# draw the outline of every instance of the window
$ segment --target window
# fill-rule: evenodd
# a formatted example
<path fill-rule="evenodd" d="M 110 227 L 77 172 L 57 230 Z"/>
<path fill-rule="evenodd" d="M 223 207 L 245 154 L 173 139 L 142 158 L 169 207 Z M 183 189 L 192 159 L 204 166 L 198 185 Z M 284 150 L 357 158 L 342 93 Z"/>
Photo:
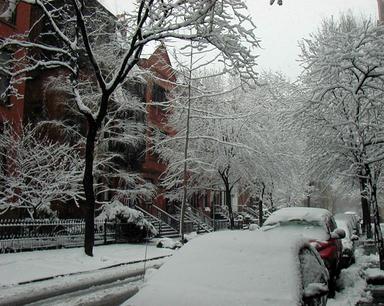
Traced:
<path fill-rule="evenodd" d="M 326 270 L 325 266 L 321 263 L 321 259 L 312 251 L 308 247 L 301 250 L 299 257 L 300 261 L 301 272 L 302 276 L 303 288 L 306 288 L 309 284 L 314 283 L 322 283 L 327 284 L 328 279 Z"/>
<path fill-rule="evenodd" d="M 16 18 L 16 12 L 17 0 L 0 0 L 0 19 L 9 23 L 15 24 Z"/>
<path fill-rule="evenodd" d="M 5 72 L 0 69 L 0 104 L 7 105 L 9 105 L 9 98 L 8 94 L 10 82 L 10 78 Z M 1 51 L 0 54 L 0 68 L 5 66 L 5 69 L 8 69 L 8 64 L 11 58 L 11 54 L 8 52 Z"/>

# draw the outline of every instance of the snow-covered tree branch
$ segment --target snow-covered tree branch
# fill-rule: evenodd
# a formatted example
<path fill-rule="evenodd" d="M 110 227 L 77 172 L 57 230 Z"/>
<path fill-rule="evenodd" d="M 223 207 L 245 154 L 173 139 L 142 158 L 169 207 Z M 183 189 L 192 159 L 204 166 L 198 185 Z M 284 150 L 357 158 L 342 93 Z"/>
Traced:
<path fill-rule="evenodd" d="M 63 204 L 67 201 L 71 200 L 76 203 L 82 198 L 81 173 L 81 159 L 78 152 L 75 147 L 64 143 L 53 142 L 48 138 L 43 135 L 39 128 L 33 128 L 29 125 L 24 128 L 20 134 L 15 133 L 7 124 L 4 131 L 0 136 L 0 154 L 2 163 L 0 196 L 1 200 L 0 205 L 0 211 L 3 212 L 9 209 L 19 209 L 27 211 L 31 218 L 40 217 L 54 216 L 55 214 L 51 207 L 52 203 Z"/>

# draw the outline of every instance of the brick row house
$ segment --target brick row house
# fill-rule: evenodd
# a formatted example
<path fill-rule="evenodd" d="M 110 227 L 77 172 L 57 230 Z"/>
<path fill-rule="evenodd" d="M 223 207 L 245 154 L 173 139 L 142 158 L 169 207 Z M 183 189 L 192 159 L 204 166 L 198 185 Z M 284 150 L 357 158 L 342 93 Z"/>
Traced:
<path fill-rule="evenodd" d="M 14 130 L 19 131 L 25 122 L 34 124 L 44 119 L 53 120 L 68 118 L 63 103 L 69 98 L 66 93 L 56 89 L 47 87 L 49 80 L 61 77 L 65 73 L 61 68 L 54 69 L 34 71 L 25 79 L 15 85 L 18 93 L 17 97 L 5 91 L 9 84 L 9 77 L 4 73 L 0 73 L 0 90 L 2 94 L 0 108 L 0 121 L 12 123 Z M 132 89 L 133 94 L 140 96 L 141 101 L 146 104 L 146 117 L 141 120 L 151 127 L 160 129 L 164 132 L 171 133 L 165 125 L 166 117 L 164 110 L 157 106 L 152 105 L 151 101 L 165 101 L 175 81 L 175 77 L 165 45 L 161 42 L 159 46 L 149 58 L 143 58 L 139 63 L 140 69 L 147 71 L 144 84 L 133 84 Z M 23 3 L 17 3 L 12 0 L 0 0 L 0 37 L 8 37 L 29 32 L 29 36 L 32 40 L 37 35 L 36 31 L 45 31 L 44 26 L 35 23 L 40 16 L 39 8 Z M 145 179 L 158 186 L 160 176 L 166 166 L 159 161 L 155 154 L 148 150 L 151 144 L 147 143 L 146 147 L 142 147 L 140 152 L 133 150 L 127 157 L 128 167 L 135 171 L 139 171 Z M 74 205 L 60 205 L 59 217 L 82 217 L 82 212 Z M 161 194 L 161 188 L 158 195 L 147 205 L 141 205 L 147 208 L 152 205 L 156 205 L 162 209 L 167 210 L 166 199 Z M 2 50 L 0 54 L 0 61 L 8 61 L 10 57 L 18 54 L 22 55 L 21 50 Z M 109 200 L 114 194 L 106 194 L 102 200 Z M 95 0 L 98 9 L 102 9 L 110 13 Z M 50 135 L 55 138 L 55 132 L 50 131 Z M 82 129 L 85 130 L 85 121 Z M 147 133 L 151 132 L 150 127 Z"/>
<path fill-rule="evenodd" d="M 0 37 L 8 37 L 24 33 L 30 29 L 32 20 L 31 21 L 32 10 L 31 5 L 24 3 L 19 3 L 16 8 L 16 0 L 0 0 Z M 15 130 L 20 130 L 23 121 L 24 109 L 24 101 L 26 86 L 26 82 L 22 81 L 14 85 L 19 95 L 18 97 L 11 95 L 7 95 L 5 92 L 9 85 L 10 80 L 9 77 L 0 70 L 0 117 L 1 123 L 5 121 L 12 123 Z M 25 54 L 20 50 L 2 50 L 0 52 L 0 61 L 3 63 L 9 61 L 12 55 L 20 58 Z"/>
<path fill-rule="evenodd" d="M 66 93 L 56 89 L 47 87 L 49 80 L 57 78 L 63 75 L 65 71 L 59 69 L 42 70 L 28 74 L 28 79 L 16 84 L 19 96 L 1 95 L 0 114 L 0 122 L 11 122 L 16 131 L 20 130 L 23 124 L 28 123 L 33 124 L 45 119 L 61 119 L 65 117 L 70 121 L 63 106 L 69 97 Z M 137 118 L 148 126 L 147 133 L 151 133 L 153 128 L 158 129 L 172 136 L 173 131 L 167 127 L 167 116 L 165 110 L 160 106 L 152 103 L 153 101 L 162 102 L 167 100 L 176 80 L 174 71 L 164 43 L 159 43 L 159 45 L 150 57 L 141 59 L 138 65 L 140 70 L 147 71 L 143 82 L 127 86 L 133 94 L 139 97 L 146 106 L 145 118 Z M 174 203 L 170 203 L 162 194 L 162 190 L 159 186 L 161 173 L 167 168 L 150 149 L 151 144 L 148 139 L 145 146 L 126 152 L 126 161 L 120 166 L 141 173 L 143 178 L 158 187 L 158 195 L 150 201 L 143 201 L 139 203 L 142 208 L 154 214 L 154 206 L 168 213 L 176 213 Z M 38 9 L 30 5 L 23 3 L 17 3 L 12 0 L 0 0 L 0 37 L 6 37 L 27 32 L 33 27 L 33 31 L 29 32 L 32 40 L 38 31 L 42 31 L 44 26 L 36 26 L 35 22 L 40 16 Z M 193 211 L 198 215 L 202 214 L 208 217 L 213 217 L 214 207 L 224 206 L 224 195 L 220 192 L 195 193 L 190 200 Z M 81 209 L 74 205 L 60 205 L 58 215 L 63 218 L 82 217 Z M 0 61 L 7 61 L 11 55 L 24 56 L 20 50 L 1 50 L 0 55 Z M 0 72 L 0 94 L 9 84 L 9 78 Z M 109 201 L 114 193 L 106 193 L 102 196 L 102 200 Z M 84 133 L 86 128 L 85 121 L 80 118 L 71 118 L 84 123 L 81 127 Z M 99 3 L 94 1 L 98 9 L 105 10 L 107 14 L 111 14 Z M 119 189 L 119 182 L 111 182 Z M 50 131 L 50 135 L 55 138 L 55 131 Z M 130 201 L 125 202 L 131 205 Z"/>

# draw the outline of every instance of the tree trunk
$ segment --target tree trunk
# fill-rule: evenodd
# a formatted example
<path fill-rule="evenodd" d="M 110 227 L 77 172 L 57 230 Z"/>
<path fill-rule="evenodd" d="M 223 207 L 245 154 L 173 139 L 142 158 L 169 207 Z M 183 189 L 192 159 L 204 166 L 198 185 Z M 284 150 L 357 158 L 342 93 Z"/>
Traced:
<path fill-rule="evenodd" d="M 368 180 L 365 173 L 359 178 L 360 182 L 361 202 L 362 208 L 363 228 L 363 232 L 366 236 L 368 239 L 372 238 L 371 221 L 371 214 L 370 203 L 368 199 Z"/>
<path fill-rule="evenodd" d="M 188 180 L 187 176 L 188 164 L 188 153 L 189 141 L 190 123 L 191 101 L 191 87 L 192 77 L 193 55 L 193 51 L 192 40 L 190 43 L 190 67 L 189 71 L 188 90 L 188 105 L 187 112 L 186 131 L 184 151 L 184 158 L 183 181 L 183 201 L 181 206 L 180 215 L 180 223 L 179 228 L 181 238 L 181 242 L 184 243 L 184 231 L 185 213 L 187 202 L 187 188 Z"/>
<path fill-rule="evenodd" d="M 229 174 L 230 166 L 228 166 L 222 171 L 219 170 L 219 173 L 223 181 L 225 188 L 225 204 L 227 205 L 230 223 L 230 228 L 231 230 L 234 229 L 234 217 L 232 208 L 231 193 L 233 186 L 231 188 L 229 181 Z"/>
<path fill-rule="evenodd" d="M 229 217 L 230 223 L 230 229 L 233 230 L 234 228 L 234 218 L 232 206 L 231 195 L 231 189 L 229 186 L 229 184 L 226 184 L 225 189 L 225 200 L 228 210 Z"/>
<path fill-rule="evenodd" d="M 370 201 L 372 205 L 373 210 L 374 224 L 375 237 L 375 241 L 379 256 L 379 265 L 381 270 L 384 270 L 384 245 L 383 238 L 380 226 L 380 215 L 377 200 L 377 186 L 372 177 L 370 172 L 370 174 L 369 183 L 371 188 L 370 189 Z"/>
<path fill-rule="evenodd" d="M 266 184 L 262 183 L 262 187 L 263 187 L 260 195 L 258 204 L 259 220 L 259 224 L 260 228 L 262 226 L 264 221 L 263 218 L 263 201 L 265 190 L 265 185 Z"/>
<path fill-rule="evenodd" d="M 85 232 L 84 247 L 85 253 L 89 256 L 93 256 L 94 236 L 94 224 L 95 202 L 94 182 L 93 173 L 93 167 L 94 155 L 95 143 L 97 131 L 97 127 L 95 123 L 89 120 L 88 121 L 88 131 L 86 140 L 85 163 L 85 168 L 84 172 L 83 183 L 85 195 L 86 200 L 85 201 L 84 214 L 85 212 Z"/>

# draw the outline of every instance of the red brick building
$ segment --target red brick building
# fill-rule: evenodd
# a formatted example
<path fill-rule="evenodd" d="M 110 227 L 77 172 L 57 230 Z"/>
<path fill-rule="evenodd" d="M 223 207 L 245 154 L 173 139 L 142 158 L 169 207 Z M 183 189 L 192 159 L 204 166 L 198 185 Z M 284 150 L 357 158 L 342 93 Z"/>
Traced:
<path fill-rule="evenodd" d="M 46 90 L 47 80 L 59 77 L 65 71 L 58 69 L 36 72 L 30 73 L 28 81 L 23 81 L 15 85 L 18 91 L 19 97 L 5 94 L 1 99 L 0 112 L 0 122 L 11 122 L 16 130 L 20 130 L 23 124 L 27 122 L 36 122 L 43 119 L 42 114 L 48 119 L 59 119 L 65 117 L 65 113 L 62 102 L 69 98 L 68 95 L 53 88 Z M 161 107 L 153 105 L 151 101 L 165 101 L 173 85 L 175 78 L 169 57 L 164 44 L 161 44 L 148 59 L 142 59 L 139 64 L 140 69 L 149 71 L 146 77 L 142 99 L 146 104 L 147 114 L 145 121 L 149 127 L 161 128 L 164 132 L 170 133 L 164 124 L 166 120 L 166 114 Z M 29 30 L 39 12 L 29 4 L 21 3 L 14 7 L 12 0 L 6 1 L 0 0 L 0 37 L 8 37 L 19 34 L 24 34 Z M 145 179 L 157 185 L 159 181 L 159 177 L 164 170 L 166 166 L 158 161 L 157 157 L 146 149 L 144 157 L 137 161 L 139 170 Z M 7 61 L 12 56 L 23 56 L 22 50 L 4 50 L 0 55 L 0 60 Z M 0 92 L 4 92 L 9 83 L 9 77 L 3 72 L 0 83 Z M 64 213 L 74 217 L 81 214 L 76 207 L 64 208 Z M 165 209 L 166 201 L 161 195 L 154 199 L 153 204 Z M 147 149 L 152 145 L 147 142 Z M 151 129 L 147 129 L 150 134 Z"/>
<path fill-rule="evenodd" d="M 176 80 L 175 73 L 172 67 L 165 45 L 162 42 L 160 45 L 148 59 L 142 59 L 139 63 L 140 68 L 150 72 L 147 76 L 146 80 L 145 99 L 147 111 L 147 123 L 149 127 L 148 133 L 151 133 L 151 128 L 157 128 L 168 134 L 172 135 L 173 132 L 166 126 L 167 122 L 167 116 L 164 109 L 161 106 L 152 104 L 153 101 L 160 102 L 165 102 L 169 96 L 170 92 L 173 88 Z M 148 150 L 152 143 L 147 143 L 147 148 L 143 165 L 141 170 L 144 178 L 152 182 L 153 184 L 158 185 L 160 176 L 166 168 L 166 165 L 160 162 L 156 155 L 149 150 Z M 166 199 L 161 195 L 160 195 L 154 199 L 153 204 L 166 211 Z"/>
<path fill-rule="evenodd" d="M 32 20 L 31 21 L 32 10 L 31 5 L 21 2 L 16 5 L 16 1 L 12 0 L 0 0 L 0 38 L 9 37 L 18 34 L 22 34 L 30 29 Z M 11 122 L 16 130 L 20 130 L 22 125 L 24 108 L 25 81 L 22 81 L 14 85 L 20 97 L 3 95 L 0 98 L 0 121 L 2 122 L 6 121 Z M 23 51 L 17 50 L 0 50 L 0 61 L 5 62 L 9 60 L 13 56 L 18 58 L 22 58 L 24 54 Z M 9 84 L 9 77 L 0 71 L 0 91 L 2 94 Z"/>
<path fill-rule="evenodd" d="M 64 73 L 60 68 L 47 71 L 41 71 L 37 73 L 31 73 L 29 81 L 23 81 L 16 85 L 20 97 L 11 96 L 2 98 L 0 108 L 0 122 L 8 121 L 13 123 L 15 130 L 19 130 L 25 122 L 35 122 L 39 121 L 44 108 L 44 115 L 49 119 L 59 119 L 65 116 L 62 102 L 69 98 L 67 94 L 53 89 L 46 90 L 47 80 L 52 77 L 56 78 Z M 166 126 L 167 120 L 167 115 L 164 108 L 151 102 L 162 102 L 167 101 L 174 86 L 176 79 L 165 45 L 161 43 L 150 57 L 139 62 L 140 69 L 147 71 L 145 84 L 143 84 L 142 101 L 146 103 L 147 112 L 145 121 L 148 126 L 148 133 L 154 128 L 162 130 L 162 132 L 172 135 L 173 131 Z M 29 4 L 19 3 L 16 7 L 11 7 L 15 2 L 11 0 L 0 0 L 0 37 L 7 37 L 17 34 L 22 34 L 28 31 L 38 16 L 38 11 Z M 166 165 L 160 162 L 158 157 L 150 149 L 151 143 L 147 142 L 144 157 L 137 160 L 137 169 L 145 179 L 158 186 L 160 175 L 166 170 Z M 192 206 L 202 210 L 216 202 L 221 200 L 216 197 L 211 197 L 210 194 L 202 195 L 196 194 L 191 200 Z M 168 209 L 167 201 L 163 196 L 160 188 L 157 197 L 148 203 L 148 210 L 152 204 L 164 210 Z M 76 206 L 64 207 L 62 216 L 68 215 L 72 217 L 81 216 L 80 210 Z M 0 60 L 5 61 L 11 56 L 24 56 L 20 50 L 8 50 L 0 54 Z M 9 78 L 0 72 L 0 93 L 9 85 Z"/>

